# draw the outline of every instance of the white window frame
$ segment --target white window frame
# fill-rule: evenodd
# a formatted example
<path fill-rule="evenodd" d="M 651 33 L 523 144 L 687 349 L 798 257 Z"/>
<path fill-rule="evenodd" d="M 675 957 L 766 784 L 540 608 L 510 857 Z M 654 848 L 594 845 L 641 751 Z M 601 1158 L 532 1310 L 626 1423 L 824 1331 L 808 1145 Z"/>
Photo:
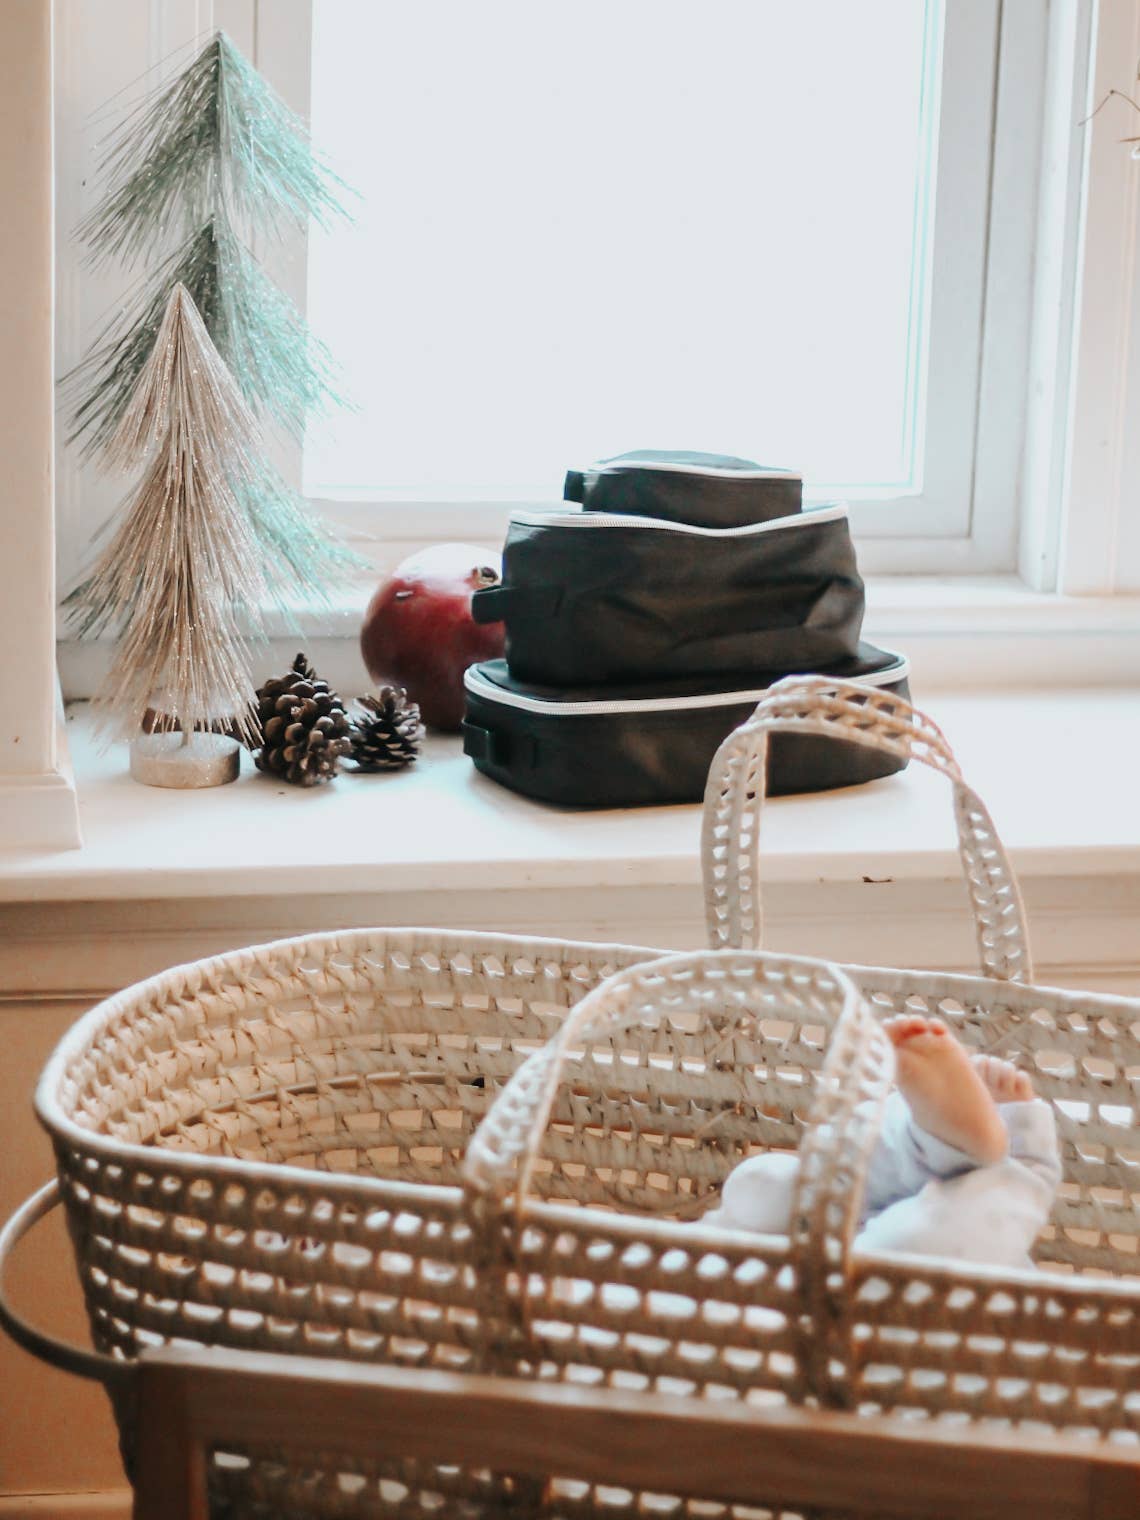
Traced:
<path fill-rule="evenodd" d="M 1037 313 L 1045 334 L 1040 372 L 1035 367 L 1031 382 L 1056 389 L 1058 401 L 1053 420 L 1065 451 L 1026 524 L 1019 567 L 1028 584 L 1052 586 L 1069 596 L 1116 596 L 1140 592 L 1140 164 L 1119 141 L 1140 131 L 1140 115 L 1112 100 L 1089 124 L 1085 138 L 1069 147 L 1069 155 L 1084 151 L 1080 171 L 1067 174 L 1068 194 L 1080 204 L 1071 237 L 1076 249 L 1071 259 L 1059 256 L 1062 307 L 1067 316 L 1060 339 L 1048 328 L 1049 290 L 1043 291 Z M 1132 90 L 1140 53 L 1140 0 L 1085 0 L 1079 11 L 1090 14 L 1091 66 L 1081 116 L 1085 116 L 1113 90 Z M 1046 161 L 1042 177 L 1059 199 L 1065 182 L 1063 138 Z M 1064 66 L 1066 38 L 1061 38 L 1056 49 Z"/>

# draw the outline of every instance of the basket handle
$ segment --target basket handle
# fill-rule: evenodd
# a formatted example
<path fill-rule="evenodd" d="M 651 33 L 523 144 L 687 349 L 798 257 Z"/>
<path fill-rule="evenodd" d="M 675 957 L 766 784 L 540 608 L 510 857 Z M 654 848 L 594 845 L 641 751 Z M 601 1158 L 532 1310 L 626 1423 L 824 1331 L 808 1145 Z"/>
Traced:
<path fill-rule="evenodd" d="M 768 735 L 786 731 L 825 736 L 930 766 L 951 781 L 961 862 L 970 896 L 982 968 L 986 976 L 1016 982 L 1033 980 L 1024 911 L 1016 878 L 986 806 L 964 779 L 946 737 L 930 718 L 898 696 L 855 682 L 811 676 L 786 678 L 772 686 L 751 717 L 723 741 L 714 758 L 706 787 L 702 831 L 702 864 L 709 943 L 716 949 L 759 949 L 762 943 L 759 832 L 766 787 Z"/>
<path fill-rule="evenodd" d="M 54 1178 L 23 1202 L 0 1230 L 0 1325 L 17 1344 L 42 1361 L 63 1371 L 104 1384 L 108 1388 L 126 1385 L 132 1378 L 132 1364 L 60 1340 L 32 1326 L 15 1311 L 8 1300 L 5 1279 L 8 1263 L 18 1243 L 36 1224 L 62 1202 L 59 1181 Z"/>
<path fill-rule="evenodd" d="M 796 1019 L 837 1029 L 847 1023 L 883 1052 L 889 1075 L 893 1070 L 893 1055 L 885 1035 L 874 1041 L 879 1026 L 851 979 L 834 964 L 811 958 L 769 954 L 696 951 L 641 962 L 602 981 L 570 1009 L 554 1036 L 519 1066 L 493 1102 L 469 1142 L 462 1167 L 467 1191 L 503 1202 L 510 1193 L 524 1199 L 570 1051 L 644 1027 L 655 1027 L 662 1015 L 707 1017 L 710 1007 L 734 1006 L 740 1023 L 752 1023 L 764 1018 Z M 830 1086 L 821 1078 L 810 1117 Z M 830 1046 L 847 1050 L 833 1038 Z M 833 1071 L 825 1058 L 823 1073 Z"/>
<path fill-rule="evenodd" d="M 657 1023 L 662 1015 L 707 1017 L 710 1008 L 732 1010 L 740 1023 L 775 1017 L 829 1026 L 829 1047 L 809 1108 L 790 1225 L 792 1259 L 798 1273 L 803 1311 L 799 1318 L 804 1365 L 816 1393 L 834 1403 L 850 1343 L 846 1318 L 850 1250 L 861 1209 L 866 1171 L 894 1070 L 894 1052 L 871 1008 L 848 977 L 832 964 L 807 958 L 707 951 L 666 957 L 621 971 L 597 986 L 572 1009 L 554 1037 L 517 1069 L 485 1116 L 469 1144 L 463 1165 L 469 1215 L 481 1235 L 484 1261 L 490 1267 L 521 1227 L 521 1213 L 570 1049 Z M 515 1224 L 510 1227 L 508 1199 L 513 1195 Z"/>

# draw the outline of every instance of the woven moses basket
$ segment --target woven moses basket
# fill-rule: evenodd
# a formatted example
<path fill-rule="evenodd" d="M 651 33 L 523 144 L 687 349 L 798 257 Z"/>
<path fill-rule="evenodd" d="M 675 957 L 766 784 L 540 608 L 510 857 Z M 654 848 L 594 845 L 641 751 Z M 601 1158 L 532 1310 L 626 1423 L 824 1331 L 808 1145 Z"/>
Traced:
<path fill-rule="evenodd" d="M 9 1224 L 0 1254 L 63 1194 L 97 1353 L 66 1350 L 2 1312 L 18 1339 L 52 1361 L 108 1383 L 130 1461 L 132 1360 L 148 1342 L 175 1340 L 642 1389 L 689 1398 L 726 1397 L 1020 1424 L 1140 1439 L 1140 1317 L 1135 1090 L 1140 1063 L 1140 1002 L 1031 987 L 1023 913 L 1008 863 L 985 807 L 964 781 L 938 728 L 896 698 L 815 677 L 782 681 L 720 749 L 709 778 L 703 844 L 708 925 L 717 950 L 647 961 L 650 951 L 425 931 L 360 931 L 278 943 L 171 970 L 100 1004 L 68 1033 L 43 1074 L 36 1105 L 55 1146 L 59 1177 Z M 923 761 L 950 779 L 984 977 L 852 967 L 752 952 L 760 934 L 758 843 L 766 742 L 781 730 L 825 735 Z M 1032 1272 L 852 1251 L 865 1167 L 894 1065 L 879 1017 L 903 1009 L 939 1013 L 967 1045 L 1017 1059 L 1056 1108 L 1066 1179 Z M 260 1452 L 220 1452 L 212 1468 L 213 1513 L 244 1516 L 595 1515 L 698 1513 L 667 1497 L 597 1489 L 562 1476 L 543 1486 L 451 1467 L 338 1468 L 335 1453 L 312 1453 L 303 1470 Z M 700 1223 L 730 1168 L 764 1148 L 798 1149 L 802 1163 L 790 1237 L 748 1235 Z"/>

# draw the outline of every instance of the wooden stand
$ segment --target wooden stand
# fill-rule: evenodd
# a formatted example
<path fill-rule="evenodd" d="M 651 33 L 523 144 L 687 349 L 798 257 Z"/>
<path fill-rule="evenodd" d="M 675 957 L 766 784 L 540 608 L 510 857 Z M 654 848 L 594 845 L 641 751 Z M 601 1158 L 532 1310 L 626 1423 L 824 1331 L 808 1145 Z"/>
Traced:
<path fill-rule="evenodd" d="M 206 1520 L 205 1459 L 212 1445 L 336 1451 L 348 1455 L 421 1459 L 542 1477 L 557 1474 L 633 1489 L 720 1500 L 836 1510 L 852 1517 L 911 1520 L 1135 1520 L 1140 1513 L 1140 1450 L 1114 1443 L 787 1408 L 757 1409 L 730 1402 L 695 1405 L 690 1400 L 254 1353 L 165 1349 L 143 1353 L 140 1371 L 135 1520 Z"/>

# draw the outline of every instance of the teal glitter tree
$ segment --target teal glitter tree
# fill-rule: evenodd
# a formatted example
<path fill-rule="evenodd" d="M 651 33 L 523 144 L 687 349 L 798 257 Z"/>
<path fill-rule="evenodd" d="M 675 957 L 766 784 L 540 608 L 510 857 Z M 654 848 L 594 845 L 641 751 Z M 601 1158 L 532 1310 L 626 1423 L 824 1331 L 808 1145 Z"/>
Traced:
<path fill-rule="evenodd" d="M 172 289 L 184 286 L 246 403 L 260 420 L 299 437 L 309 411 L 337 401 L 331 360 L 290 300 L 273 284 L 246 244 L 252 236 L 280 237 L 314 217 L 322 226 L 344 213 L 345 186 L 315 154 L 304 126 L 220 31 L 177 78 L 126 116 L 98 166 L 108 188 L 78 230 L 94 265 L 118 258 L 132 264 L 176 244 L 136 286 L 133 297 L 96 337 L 89 354 L 62 382 L 71 404 L 71 437 L 89 455 L 103 452 L 116 432 L 158 336 Z M 263 557 L 267 584 L 280 601 L 323 595 L 329 575 L 355 558 L 317 523 L 301 498 L 265 463 L 234 484 Z"/>

